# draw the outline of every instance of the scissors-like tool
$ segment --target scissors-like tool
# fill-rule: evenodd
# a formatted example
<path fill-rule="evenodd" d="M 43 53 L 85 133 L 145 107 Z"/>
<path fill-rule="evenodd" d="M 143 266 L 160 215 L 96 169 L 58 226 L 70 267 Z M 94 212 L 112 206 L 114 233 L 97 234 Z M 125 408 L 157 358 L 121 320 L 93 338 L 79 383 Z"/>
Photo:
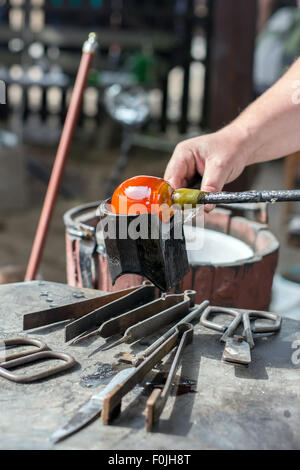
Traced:
<path fill-rule="evenodd" d="M 25 338 L 20 337 L 16 338 L 1 340 L 2 348 L 1 347 L 0 366 L 0 377 L 19 383 L 27 383 L 42 379 L 66 370 L 74 366 L 76 363 L 75 359 L 67 353 L 50 350 L 46 343 L 40 340 L 33 338 Z M 53 367 L 31 375 L 21 375 L 10 372 L 10 369 L 22 365 L 38 361 L 44 359 L 57 359 L 63 361 L 63 364 Z M 33 349 L 14 354 L 6 355 L 7 348 L 17 346 L 24 346 L 31 345 L 36 347 L 38 349 Z"/>
<path fill-rule="evenodd" d="M 281 328 L 281 316 L 274 313 L 263 311 L 230 308 L 215 306 L 208 306 L 203 313 L 200 320 L 200 324 L 208 328 L 218 331 L 222 334 L 220 341 L 225 342 L 225 347 L 222 359 L 227 362 L 233 362 L 248 365 L 251 361 L 251 355 L 250 351 L 254 346 L 253 333 L 275 333 Z M 234 317 L 229 325 L 210 320 L 208 319 L 211 314 L 224 314 Z M 243 330 L 242 335 L 234 334 L 241 323 L 243 323 Z M 255 321 L 254 325 L 250 325 L 253 318 Z M 259 321 L 260 320 L 267 320 L 265 321 Z"/>

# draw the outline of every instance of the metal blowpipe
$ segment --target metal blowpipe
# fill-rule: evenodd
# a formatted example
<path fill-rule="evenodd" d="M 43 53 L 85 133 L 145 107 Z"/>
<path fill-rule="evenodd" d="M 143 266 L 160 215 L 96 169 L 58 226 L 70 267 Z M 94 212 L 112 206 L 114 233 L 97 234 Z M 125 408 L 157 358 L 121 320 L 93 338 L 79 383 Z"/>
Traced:
<path fill-rule="evenodd" d="M 273 203 L 277 202 L 300 201 L 300 190 L 268 190 L 258 191 L 254 190 L 242 192 L 226 192 L 208 193 L 200 190 L 190 189 L 176 189 L 172 196 L 172 202 L 180 206 L 191 205 L 194 207 L 198 204 L 221 204 L 244 203 L 250 203 L 269 202 Z"/>

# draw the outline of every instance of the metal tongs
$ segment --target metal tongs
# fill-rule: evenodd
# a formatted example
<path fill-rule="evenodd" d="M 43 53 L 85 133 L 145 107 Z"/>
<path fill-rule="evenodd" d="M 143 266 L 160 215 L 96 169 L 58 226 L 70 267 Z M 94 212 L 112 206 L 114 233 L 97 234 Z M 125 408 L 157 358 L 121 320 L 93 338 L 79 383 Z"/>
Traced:
<path fill-rule="evenodd" d="M 183 318 L 183 316 L 188 314 L 190 307 L 194 306 L 196 291 L 192 290 L 187 290 L 181 294 L 163 294 L 162 297 L 139 308 L 133 310 L 125 314 L 108 321 L 100 328 L 102 336 L 106 337 L 119 332 L 125 332 L 121 338 L 110 344 L 101 348 L 101 350 L 108 350 L 122 343 L 131 343 L 139 340 L 144 337 L 152 335 L 165 326 L 171 323 Z"/>
<path fill-rule="evenodd" d="M 192 334 L 191 327 L 188 323 L 197 318 L 209 304 L 208 300 L 204 302 L 194 307 L 191 312 L 174 325 L 147 349 L 133 358 L 132 362 L 134 366 L 142 366 L 139 368 L 130 368 L 123 370 L 116 375 L 112 380 L 101 392 L 94 395 L 85 403 L 80 408 L 70 420 L 61 428 L 56 431 L 52 436 L 53 442 L 57 442 L 67 437 L 76 432 L 88 424 L 102 412 L 106 396 L 111 392 L 114 393 L 116 389 L 120 387 L 122 391 L 122 397 L 126 394 L 128 390 L 127 378 L 130 378 L 129 390 L 137 383 L 141 381 L 150 369 L 176 345 L 178 339 L 179 343 L 176 354 L 169 372 L 168 378 L 162 392 L 155 389 L 147 402 L 146 417 L 147 415 L 146 428 L 150 431 L 159 418 L 172 388 L 172 383 L 184 348 Z M 182 334 L 179 341 L 179 333 Z M 123 389 L 124 384 L 127 389 Z"/>
<path fill-rule="evenodd" d="M 142 381 L 147 373 L 177 345 L 176 354 L 169 372 L 167 380 L 163 390 L 154 389 L 146 405 L 146 430 L 150 432 L 157 421 L 171 392 L 173 380 L 180 363 L 183 351 L 186 345 L 192 341 L 193 333 L 193 327 L 189 324 L 181 324 L 166 341 L 136 368 L 132 367 L 125 369 L 118 373 L 104 389 L 99 393 L 92 396 L 63 427 L 54 432 L 51 437 L 52 442 L 56 443 L 81 429 L 95 419 L 102 411 L 103 423 L 108 424 L 115 415 L 120 412 L 121 400 L 134 386 Z"/>
<path fill-rule="evenodd" d="M 191 342 L 193 337 L 193 327 L 189 322 L 197 318 L 210 303 L 204 300 L 200 305 L 196 305 L 194 309 L 187 315 L 174 325 L 161 337 L 141 354 L 137 355 L 133 362 L 137 367 L 125 381 L 114 388 L 105 398 L 103 403 L 102 416 L 103 424 L 109 424 L 112 419 L 120 412 L 122 399 L 134 386 L 142 381 L 147 373 L 160 361 L 177 345 L 176 353 L 169 371 L 167 379 L 163 390 L 158 389 L 154 389 L 146 404 L 146 431 L 152 431 L 153 427 L 158 421 L 167 400 L 171 392 L 174 378 L 180 363 L 185 346 Z"/>
<path fill-rule="evenodd" d="M 132 341 L 142 335 L 144 329 L 142 326 L 146 320 L 154 317 L 158 319 L 157 315 L 160 314 L 164 319 L 176 317 L 176 315 L 181 315 L 187 311 L 190 305 L 194 303 L 195 291 L 186 291 L 182 294 L 162 294 L 161 297 L 125 313 L 117 316 L 101 324 L 99 328 L 89 333 L 79 337 L 73 342 L 78 342 L 92 336 L 100 336 L 106 338 L 125 331 L 126 330 L 124 337 L 121 339 L 103 349 L 109 349 L 120 343 Z M 137 324 L 140 326 L 137 332 L 132 327 Z M 157 321 L 155 321 L 156 326 L 154 330 L 159 326 Z M 150 325 L 153 320 L 149 320 Z"/>
<path fill-rule="evenodd" d="M 107 394 L 103 401 L 102 418 L 103 424 L 107 425 L 121 412 L 121 399 L 136 385 L 142 381 L 147 373 L 169 353 L 177 345 L 177 350 L 168 375 L 166 383 L 162 391 L 158 389 L 154 389 L 146 404 L 146 430 L 151 432 L 154 425 L 159 419 L 165 404 L 171 392 L 174 378 L 180 363 L 185 346 L 191 342 L 193 337 L 193 325 L 186 323 L 181 323 L 169 337 L 125 379 L 123 383 L 116 386 L 111 392 Z"/>

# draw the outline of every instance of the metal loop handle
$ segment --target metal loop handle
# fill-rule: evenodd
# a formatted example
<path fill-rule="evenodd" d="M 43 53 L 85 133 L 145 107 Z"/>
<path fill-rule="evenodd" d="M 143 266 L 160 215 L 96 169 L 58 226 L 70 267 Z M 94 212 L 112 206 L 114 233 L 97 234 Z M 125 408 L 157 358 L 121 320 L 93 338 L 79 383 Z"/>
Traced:
<path fill-rule="evenodd" d="M 70 368 L 74 366 L 76 362 L 74 358 L 70 355 L 66 353 L 47 350 L 49 351 L 44 351 L 17 358 L 0 364 L 0 376 L 17 383 L 26 383 L 31 382 L 45 378 Z M 65 363 L 57 366 L 32 375 L 18 375 L 6 370 L 12 368 L 25 364 L 35 362 L 42 359 L 50 359 L 58 359 L 64 361 Z"/>
<path fill-rule="evenodd" d="M 207 319 L 213 313 L 224 313 L 232 316 L 238 318 L 241 314 L 236 310 L 224 307 L 208 306 L 203 313 L 200 319 L 200 324 L 208 328 L 213 329 L 220 332 L 223 332 L 228 329 L 228 326 L 222 325 L 216 322 Z"/>
<path fill-rule="evenodd" d="M 259 325 L 255 323 L 254 324 L 251 329 L 253 333 L 261 333 L 274 332 L 279 330 L 281 326 L 282 319 L 280 315 L 271 312 L 255 311 L 250 311 L 248 314 L 249 318 L 261 319 L 265 319 L 270 320 L 273 322 L 271 324 L 265 323 L 264 324 L 260 323 Z"/>
<path fill-rule="evenodd" d="M 5 344 L 4 345 L 9 347 L 13 346 L 26 345 L 32 345 L 37 347 L 39 351 L 35 351 L 31 349 L 30 351 L 25 351 L 17 353 L 15 353 L 5 357 L 3 362 L 6 362 L 22 357 L 37 353 L 38 352 L 44 351 L 49 349 L 47 345 L 42 341 L 38 339 L 22 337 L 16 337 L 18 338 L 5 339 L 0 341 Z M 2 365 L 1 361 L 0 365 Z"/>

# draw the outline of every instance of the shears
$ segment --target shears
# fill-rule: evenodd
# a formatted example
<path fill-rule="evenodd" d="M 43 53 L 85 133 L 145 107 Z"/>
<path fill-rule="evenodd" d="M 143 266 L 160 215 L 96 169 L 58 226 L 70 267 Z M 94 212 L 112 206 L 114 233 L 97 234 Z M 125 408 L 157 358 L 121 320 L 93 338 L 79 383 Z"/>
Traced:
<path fill-rule="evenodd" d="M 248 365 L 251 361 L 251 354 L 250 350 L 254 347 L 253 333 L 275 333 L 280 329 L 282 319 L 280 315 L 271 312 L 254 310 L 230 308 L 215 306 L 208 306 L 204 311 L 200 319 L 200 324 L 208 328 L 218 331 L 222 334 L 220 341 L 225 343 L 225 347 L 222 358 L 226 362 L 232 362 Z M 208 320 L 213 313 L 214 315 L 221 314 L 233 317 L 229 325 L 223 321 L 221 323 L 216 321 Z M 242 335 L 237 335 L 236 331 L 241 323 L 243 324 L 243 330 Z M 250 324 L 253 319 L 255 324 Z"/>
<path fill-rule="evenodd" d="M 27 383 L 42 379 L 66 370 L 74 366 L 76 363 L 75 359 L 67 353 L 50 350 L 46 343 L 38 339 L 26 337 L 16 337 L 18 338 L 4 339 L 0 340 L 1 345 L 0 358 L 0 376 L 14 382 L 21 383 Z M 31 375 L 22 375 L 11 372 L 9 369 L 22 365 L 39 361 L 46 359 L 55 359 L 63 361 L 63 364 L 52 367 Z M 18 346 L 27 346 L 30 345 L 35 346 L 36 349 L 31 348 L 31 350 L 7 355 L 7 348 Z"/>

